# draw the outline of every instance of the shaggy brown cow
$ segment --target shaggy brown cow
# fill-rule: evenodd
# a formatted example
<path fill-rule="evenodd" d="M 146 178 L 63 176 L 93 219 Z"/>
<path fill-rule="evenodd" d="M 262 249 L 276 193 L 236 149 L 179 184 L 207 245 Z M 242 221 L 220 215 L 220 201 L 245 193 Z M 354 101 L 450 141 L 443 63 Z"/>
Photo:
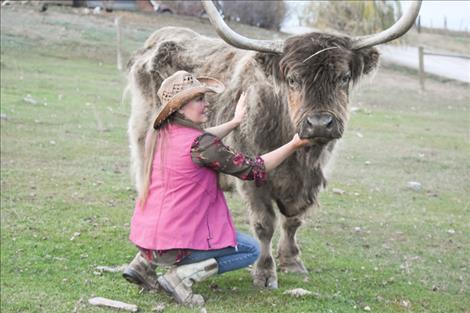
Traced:
<path fill-rule="evenodd" d="M 261 255 L 253 271 L 253 278 L 256 286 L 277 288 L 276 266 L 271 253 L 271 242 L 276 222 L 275 204 L 282 215 L 282 230 L 278 248 L 278 256 L 281 269 L 290 272 L 306 273 L 296 241 L 296 232 L 301 224 L 304 213 L 311 207 L 316 205 L 318 192 L 326 183 L 324 171 L 336 143 L 343 133 L 348 120 L 348 95 L 353 84 L 377 67 L 379 53 L 372 46 L 400 36 L 410 28 L 419 10 L 419 2 L 391 28 L 377 35 L 359 38 L 315 33 L 292 37 L 283 42 L 251 40 L 234 33 L 225 25 L 210 2 L 204 2 L 205 8 L 218 32 L 231 46 L 218 39 L 202 36 L 189 29 L 172 27 L 165 27 L 155 32 L 145 43 L 144 47 L 135 53 L 129 63 L 129 89 L 132 94 L 132 111 L 129 123 L 129 132 L 133 169 L 135 173 L 138 191 L 142 171 L 144 136 L 160 103 L 155 93 L 164 79 L 178 70 L 185 70 L 196 75 L 215 77 L 226 84 L 226 91 L 220 95 L 209 97 L 208 102 L 212 105 L 208 127 L 225 122 L 233 116 L 236 101 L 243 90 L 247 91 L 246 116 L 240 127 L 227 137 L 226 143 L 236 150 L 253 155 L 259 155 L 272 150 L 289 141 L 296 131 L 302 137 L 311 139 L 312 144 L 295 153 L 270 174 L 267 184 L 259 188 L 248 182 L 236 181 L 237 188 L 249 207 L 251 224 L 255 233 L 261 244 Z"/>

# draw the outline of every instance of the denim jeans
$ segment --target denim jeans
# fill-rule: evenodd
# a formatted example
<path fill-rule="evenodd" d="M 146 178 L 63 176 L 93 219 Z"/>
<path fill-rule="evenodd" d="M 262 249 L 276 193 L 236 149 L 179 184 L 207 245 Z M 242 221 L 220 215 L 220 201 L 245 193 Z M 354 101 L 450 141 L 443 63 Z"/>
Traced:
<path fill-rule="evenodd" d="M 218 273 L 220 274 L 238 269 L 244 268 L 256 261 L 260 253 L 259 245 L 256 239 L 246 234 L 237 231 L 236 235 L 237 239 L 237 247 L 230 247 L 214 250 L 190 250 L 191 254 L 183 258 L 181 262 L 177 263 L 180 265 L 195 263 L 211 258 L 215 258 L 218 264 Z"/>

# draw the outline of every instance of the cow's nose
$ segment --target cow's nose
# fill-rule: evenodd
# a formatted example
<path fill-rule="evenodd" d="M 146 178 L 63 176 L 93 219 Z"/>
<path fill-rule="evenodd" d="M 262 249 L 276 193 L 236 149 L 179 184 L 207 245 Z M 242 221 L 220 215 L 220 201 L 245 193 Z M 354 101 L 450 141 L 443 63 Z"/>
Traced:
<path fill-rule="evenodd" d="M 327 131 L 332 129 L 334 125 L 334 118 L 332 114 L 327 112 L 323 112 L 321 113 L 317 113 L 307 117 L 307 122 L 309 126 L 315 129 L 324 130 L 322 131 Z"/>
<path fill-rule="evenodd" d="M 300 129 L 299 134 L 301 138 L 323 138 L 323 140 L 330 140 L 336 138 L 340 138 L 342 134 L 339 126 L 339 122 L 335 116 L 331 113 L 323 111 L 324 112 L 316 112 L 308 115 L 304 120 L 301 125 Z"/>

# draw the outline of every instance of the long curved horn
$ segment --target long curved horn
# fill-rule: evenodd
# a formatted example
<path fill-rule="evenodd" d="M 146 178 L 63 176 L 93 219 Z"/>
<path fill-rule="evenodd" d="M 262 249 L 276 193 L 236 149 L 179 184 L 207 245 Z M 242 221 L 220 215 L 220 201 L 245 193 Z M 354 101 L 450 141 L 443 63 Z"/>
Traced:
<path fill-rule="evenodd" d="M 356 50 L 369 47 L 387 42 L 395 39 L 401 36 L 407 32 L 412 26 L 414 22 L 417 17 L 420 10 L 422 0 L 418 0 L 411 3 L 409 9 L 401 17 L 398 21 L 389 28 L 379 33 L 365 36 L 355 37 L 353 39 L 353 43 L 352 48 Z"/>
<path fill-rule="evenodd" d="M 248 50 L 253 50 L 263 52 L 277 53 L 279 54 L 283 52 L 284 41 L 280 40 L 261 40 L 251 39 L 243 36 L 235 32 L 226 24 L 214 5 L 211 0 L 201 0 L 203 7 L 204 5 L 205 10 L 208 15 L 211 22 L 219 36 L 226 42 L 231 45 L 238 48 Z"/>

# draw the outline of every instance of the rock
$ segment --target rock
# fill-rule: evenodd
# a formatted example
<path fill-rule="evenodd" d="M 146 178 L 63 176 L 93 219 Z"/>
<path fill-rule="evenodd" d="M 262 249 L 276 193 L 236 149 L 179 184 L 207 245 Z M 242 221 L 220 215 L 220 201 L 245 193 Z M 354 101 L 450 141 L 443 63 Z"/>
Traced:
<path fill-rule="evenodd" d="M 421 183 L 414 181 L 410 181 L 407 183 L 407 187 L 415 191 L 420 191 L 422 187 Z"/>
<path fill-rule="evenodd" d="M 410 308 L 411 305 L 409 300 L 401 300 L 400 302 L 400 306 L 404 308 Z"/>
<path fill-rule="evenodd" d="M 332 191 L 334 194 L 342 195 L 346 192 L 344 190 L 337 188 L 333 188 Z"/>
<path fill-rule="evenodd" d="M 127 264 L 122 264 L 124 265 L 114 266 L 98 266 L 97 265 L 96 270 L 103 272 L 109 272 L 114 273 L 123 272 L 123 270 L 129 265 Z"/>
<path fill-rule="evenodd" d="M 35 105 L 38 103 L 37 100 L 36 100 L 29 94 L 27 94 L 23 99 L 25 102 Z"/>
<path fill-rule="evenodd" d="M 154 307 L 154 311 L 159 313 L 164 312 L 164 311 L 166 307 L 165 308 L 165 303 L 159 302 L 161 303 L 157 303 L 155 309 Z"/>
<path fill-rule="evenodd" d="M 71 238 L 70 239 L 71 241 L 75 240 L 76 237 L 80 236 L 81 233 L 79 232 L 75 232 Z"/>
<path fill-rule="evenodd" d="M 371 311 L 371 308 L 369 306 L 365 306 L 364 309 L 366 311 Z"/>
<path fill-rule="evenodd" d="M 301 297 L 305 296 L 310 295 L 313 293 L 309 291 L 302 288 L 296 288 L 294 289 L 288 290 L 283 293 L 283 294 L 288 295 L 290 295 L 294 297 Z"/>

